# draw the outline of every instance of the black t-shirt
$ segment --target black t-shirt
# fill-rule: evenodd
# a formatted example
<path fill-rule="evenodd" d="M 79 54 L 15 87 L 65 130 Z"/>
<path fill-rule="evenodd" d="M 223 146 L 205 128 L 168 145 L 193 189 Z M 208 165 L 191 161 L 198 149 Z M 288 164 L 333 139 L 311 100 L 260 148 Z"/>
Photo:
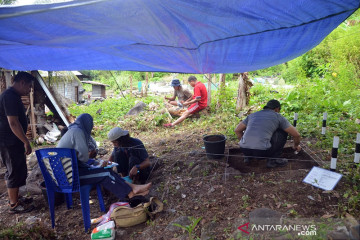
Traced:
<path fill-rule="evenodd" d="M 25 114 L 25 109 L 20 95 L 11 87 L 6 90 L 0 95 L 0 146 L 9 146 L 23 143 L 16 137 L 10 128 L 7 116 L 18 116 L 19 121 L 23 129 L 24 133 L 26 133 L 28 124 L 28 120 Z"/>
<path fill-rule="evenodd" d="M 114 148 L 113 153 L 112 153 L 114 161 L 118 163 L 119 164 L 117 168 L 119 173 L 124 173 L 128 175 L 133 166 L 140 164 L 149 157 L 149 156 L 143 143 L 139 139 L 130 137 L 130 141 L 129 146 L 125 148 Z"/>

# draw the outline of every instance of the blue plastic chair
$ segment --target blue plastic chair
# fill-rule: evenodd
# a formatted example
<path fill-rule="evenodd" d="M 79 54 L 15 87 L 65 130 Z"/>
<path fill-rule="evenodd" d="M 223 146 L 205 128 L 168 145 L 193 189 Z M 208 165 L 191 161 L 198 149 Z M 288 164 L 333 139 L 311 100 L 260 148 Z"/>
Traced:
<path fill-rule="evenodd" d="M 59 148 L 46 148 L 35 151 L 39 165 L 45 181 L 52 224 L 53 229 L 55 226 L 54 199 L 55 192 L 64 193 L 68 209 L 72 208 L 72 193 L 76 192 L 80 192 L 80 198 L 85 229 L 86 233 L 90 228 L 91 223 L 90 216 L 90 210 L 89 199 L 90 191 L 94 185 L 80 185 L 78 169 L 78 164 L 75 149 Z M 100 186 L 101 185 L 96 185 L 100 208 L 101 212 L 105 212 L 105 208 Z"/>

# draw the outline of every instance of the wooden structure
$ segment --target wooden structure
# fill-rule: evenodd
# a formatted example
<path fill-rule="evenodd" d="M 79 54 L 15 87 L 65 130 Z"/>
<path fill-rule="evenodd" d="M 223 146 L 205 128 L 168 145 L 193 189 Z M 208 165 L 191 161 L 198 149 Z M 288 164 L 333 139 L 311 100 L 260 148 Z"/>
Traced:
<path fill-rule="evenodd" d="M 92 86 L 92 94 L 91 98 L 106 98 L 106 87 L 110 86 L 102 83 L 101 83 L 93 81 L 80 81 L 83 83 L 87 84 L 91 84 Z"/>
<path fill-rule="evenodd" d="M 69 72 L 70 71 L 58 72 L 52 72 L 52 75 L 49 75 L 47 71 L 39 71 L 39 72 L 41 76 L 47 84 L 47 85 L 51 86 L 52 89 L 57 91 L 58 93 L 64 97 L 69 99 L 76 103 L 79 103 L 82 99 L 83 101 L 83 94 L 85 91 L 83 88 L 82 84 L 79 79 L 81 75 L 81 73 L 77 71 L 73 71 Z"/>
<path fill-rule="evenodd" d="M 68 113 L 67 108 L 64 104 L 61 96 L 55 92 L 52 88 L 47 86 L 37 70 L 30 73 L 36 78 L 36 80 L 33 85 L 33 87 L 29 95 L 21 97 L 23 103 L 26 111 L 26 114 L 29 120 L 28 128 L 26 134 L 29 139 L 36 139 L 38 135 L 44 134 L 49 130 L 48 127 L 50 125 L 47 121 L 45 111 L 45 105 L 49 107 L 52 112 L 53 112 L 55 117 L 58 124 L 67 125 L 74 120 L 73 119 L 72 116 Z M 0 79 L 1 93 L 7 88 L 12 85 L 12 79 L 16 72 L 9 70 L 1 69 L 0 74 Z"/>

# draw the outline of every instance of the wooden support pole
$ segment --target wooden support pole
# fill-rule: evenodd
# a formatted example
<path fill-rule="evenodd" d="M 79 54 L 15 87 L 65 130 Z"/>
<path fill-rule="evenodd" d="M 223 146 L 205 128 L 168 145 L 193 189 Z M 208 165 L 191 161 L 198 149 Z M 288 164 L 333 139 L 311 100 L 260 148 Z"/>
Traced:
<path fill-rule="evenodd" d="M 4 70 L 5 80 L 6 83 L 5 88 L 6 89 L 12 85 L 11 81 L 12 77 L 11 75 L 12 71 L 10 70 Z"/>
<path fill-rule="evenodd" d="M 211 84 L 212 79 L 212 75 L 210 74 L 208 74 L 208 85 L 207 94 L 208 98 L 207 105 L 210 106 L 211 104 L 211 86 L 212 82 Z"/>
<path fill-rule="evenodd" d="M 144 93 L 145 97 L 147 97 L 148 85 L 148 72 L 146 72 L 145 81 L 145 92 Z"/>
<path fill-rule="evenodd" d="M 35 140 L 37 135 L 36 128 L 36 121 L 34 109 L 34 90 L 32 86 L 30 93 L 30 104 L 31 116 L 30 121 L 32 133 L 33 140 Z"/>
<path fill-rule="evenodd" d="M 225 87 L 225 82 L 226 74 L 220 74 L 219 77 L 219 82 L 218 95 L 217 104 L 217 108 L 220 108 L 221 106 L 221 97 L 224 93 Z"/>

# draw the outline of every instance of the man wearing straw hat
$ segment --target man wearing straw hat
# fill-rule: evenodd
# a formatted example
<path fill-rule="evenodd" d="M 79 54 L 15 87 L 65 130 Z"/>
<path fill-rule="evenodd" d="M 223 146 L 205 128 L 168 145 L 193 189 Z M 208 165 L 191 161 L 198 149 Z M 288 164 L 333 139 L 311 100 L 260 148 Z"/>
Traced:
<path fill-rule="evenodd" d="M 239 144 L 242 151 L 245 156 L 243 161 L 248 164 L 252 157 L 264 157 L 268 158 L 267 163 L 267 168 L 281 167 L 287 164 L 287 159 L 280 159 L 281 155 L 289 133 L 294 138 L 294 144 L 293 149 L 297 152 L 301 150 L 300 143 L 301 136 L 294 126 L 291 125 L 287 119 L 280 114 L 281 106 L 279 101 L 274 99 L 269 101 L 263 109 L 263 110 L 257 112 L 250 115 L 236 127 L 235 132 L 240 141 Z"/>

